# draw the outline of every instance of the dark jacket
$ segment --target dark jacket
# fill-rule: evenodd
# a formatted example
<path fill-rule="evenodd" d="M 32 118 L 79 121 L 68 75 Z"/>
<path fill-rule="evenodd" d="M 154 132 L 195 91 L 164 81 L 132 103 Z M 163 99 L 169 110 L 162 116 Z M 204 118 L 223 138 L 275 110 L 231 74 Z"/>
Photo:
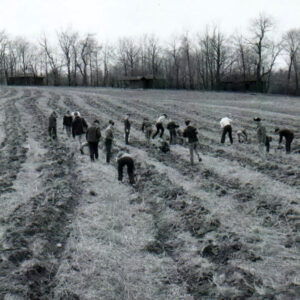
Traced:
<path fill-rule="evenodd" d="M 186 127 L 183 133 L 183 137 L 188 138 L 188 142 L 191 143 L 197 142 L 198 140 L 197 133 L 198 135 L 197 129 L 194 127 L 189 125 L 189 126 Z"/>
<path fill-rule="evenodd" d="M 76 135 L 80 135 L 86 132 L 86 130 L 88 126 L 84 119 L 78 116 L 73 120 L 72 125 L 72 134 L 74 138 Z"/>
<path fill-rule="evenodd" d="M 49 127 L 51 127 L 52 128 L 57 126 L 57 124 L 56 117 L 54 115 L 50 115 L 49 120 Z"/>
<path fill-rule="evenodd" d="M 72 126 L 73 117 L 68 115 L 65 115 L 63 118 L 63 125 L 66 126 Z"/>
<path fill-rule="evenodd" d="M 281 143 L 283 138 L 284 136 L 286 140 L 293 140 L 294 136 L 294 133 L 290 130 L 287 129 L 283 129 L 279 131 L 279 143 Z"/>
<path fill-rule="evenodd" d="M 169 122 L 167 125 L 167 129 L 170 130 L 174 130 L 180 127 L 178 126 L 180 125 L 178 125 L 173 121 Z"/>
<path fill-rule="evenodd" d="M 95 126 L 93 126 L 88 128 L 86 134 L 86 138 L 87 142 L 99 142 L 99 141 L 101 137 L 101 135 L 100 128 Z"/>
<path fill-rule="evenodd" d="M 129 132 L 131 127 L 131 124 L 129 120 L 127 119 L 125 119 L 124 122 L 124 128 L 126 132 Z"/>

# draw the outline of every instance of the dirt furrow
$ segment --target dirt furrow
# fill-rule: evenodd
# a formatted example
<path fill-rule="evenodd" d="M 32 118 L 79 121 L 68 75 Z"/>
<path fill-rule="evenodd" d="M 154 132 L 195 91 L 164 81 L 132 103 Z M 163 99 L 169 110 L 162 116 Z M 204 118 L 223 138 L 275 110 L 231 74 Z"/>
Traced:
<path fill-rule="evenodd" d="M 219 174 L 215 174 L 210 170 L 206 170 L 205 174 L 200 174 L 202 175 L 201 180 L 203 180 L 206 176 L 210 178 L 200 188 L 206 187 L 208 191 L 212 191 L 212 186 L 221 192 L 220 196 L 222 196 L 223 191 L 225 190 L 225 192 L 229 191 L 229 195 L 234 189 L 236 191 L 241 189 L 240 183 L 233 181 L 227 180 L 223 178 L 219 178 Z M 182 173 L 182 170 L 188 174 L 192 174 L 190 179 L 193 180 L 195 176 L 195 173 L 189 171 L 185 165 L 178 166 L 175 162 L 181 158 L 175 157 L 171 157 L 169 162 L 169 159 L 162 159 L 162 155 L 158 153 L 154 150 L 155 154 L 153 155 L 155 159 L 162 162 L 166 165 Z M 249 186 L 249 190 L 247 195 L 241 195 L 233 194 L 241 201 L 242 196 L 244 197 L 245 201 L 249 201 L 248 197 L 252 198 L 253 191 L 253 187 Z M 97 117 L 101 119 L 103 118 L 103 113 L 109 114 L 104 117 L 105 121 L 111 116 L 111 112 L 103 111 L 103 107 L 101 107 L 101 113 L 98 112 Z M 89 115 L 87 111 L 81 107 L 73 104 L 73 108 L 79 109 L 79 108 L 83 111 L 85 115 Z M 141 149 L 145 149 L 145 145 L 134 144 L 133 146 L 137 146 L 137 148 Z M 161 177 L 159 183 L 162 185 L 158 185 L 157 189 L 160 190 L 162 189 L 163 183 Z M 118 132 L 117 137 L 119 138 L 123 135 Z M 197 209 L 193 208 L 193 210 L 197 216 Z M 259 200 L 256 195 L 252 200 Z M 274 211 L 275 216 L 279 211 Z M 255 261 L 257 258 L 250 256 Z M 149 184 L 153 185 L 151 180 Z M 169 190 L 166 194 L 170 194 Z M 268 208 L 268 204 L 266 204 L 267 210 Z M 149 153 L 148 149 L 147 151 L 148 155 Z M 276 210 L 276 205 L 274 205 Z M 218 247 L 216 245 L 216 250 Z M 68 104 L 71 105 L 71 103 Z M 278 206 L 281 207 L 281 205 Z"/>
<path fill-rule="evenodd" d="M 47 117 L 35 105 L 36 97 L 31 98 L 23 101 L 24 108 L 31 117 L 33 122 L 29 125 L 35 140 L 48 150 L 43 156 L 42 162 L 38 169 L 41 174 L 42 185 L 39 192 L 26 203 L 16 209 L 7 220 L 9 227 L 4 235 L 5 248 L 9 249 L 2 260 L 2 270 L 5 270 L 0 286 L 1 295 L 23 297 L 27 299 L 53 299 L 51 295 L 55 286 L 53 279 L 59 266 L 59 261 L 68 233 L 68 225 L 80 194 L 79 186 L 72 153 L 63 143 L 50 143 L 47 134 Z"/>
<path fill-rule="evenodd" d="M 200 133 L 199 135 L 201 142 L 201 150 L 203 154 L 219 158 L 219 157 L 230 161 L 237 161 L 242 167 L 249 168 L 254 171 L 258 171 L 274 179 L 296 188 L 300 186 L 300 174 L 296 165 L 295 168 L 287 167 L 279 162 L 270 161 L 262 162 L 251 157 L 244 156 L 244 146 L 238 146 L 240 151 L 236 151 L 233 153 L 227 149 L 219 149 L 215 147 L 216 141 L 208 138 Z M 115 105 L 103 99 L 99 103 L 89 97 L 85 97 L 83 101 L 95 108 L 105 112 L 113 118 L 118 120 L 122 117 L 122 113 L 128 109 L 119 105 Z M 135 120 L 140 119 L 140 123 L 142 123 L 142 117 L 147 114 L 136 112 L 134 118 Z M 133 122 L 133 127 L 140 131 L 140 124 Z"/>

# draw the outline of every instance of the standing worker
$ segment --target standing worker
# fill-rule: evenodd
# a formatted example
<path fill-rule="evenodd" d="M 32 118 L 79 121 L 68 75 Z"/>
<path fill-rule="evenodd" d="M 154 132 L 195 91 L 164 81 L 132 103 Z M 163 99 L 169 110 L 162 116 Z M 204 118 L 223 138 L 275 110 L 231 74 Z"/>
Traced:
<path fill-rule="evenodd" d="M 179 129 L 179 125 L 174 122 L 175 121 L 170 120 L 170 121 L 167 125 L 167 129 L 169 130 L 170 140 L 170 145 L 172 144 L 176 144 L 177 140 L 177 135 L 176 131 L 178 127 Z"/>
<path fill-rule="evenodd" d="M 198 158 L 199 162 L 203 161 L 202 160 L 200 156 L 198 151 L 198 147 L 199 143 L 197 135 L 198 134 L 197 129 L 193 126 L 190 125 L 191 121 L 190 120 L 186 120 L 185 123 L 187 127 L 185 129 L 183 133 L 183 137 L 188 139 L 188 143 L 190 152 L 190 157 L 191 165 L 194 165 L 194 152 L 195 152 Z"/>
<path fill-rule="evenodd" d="M 86 133 L 88 126 L 85 120 L 81 117 L 79 112 L 75 112 L 74 115 L 74 119 L 72 123 L 72 133 L 74 140 L 77 136 L 78 138 L 79 144 L 81 144 L 81 139 L 83 134 Z"/>
<path fill-rule="evenodd" d="M 162 138 L 164 133 L 164 123 L 167 118 L 168 118 L 166 114 L 161 115 L 157 120 L 156 123 L 156 131 L 152 138 L 154 139 L 160 131 L 160 138 Z"/>
<path fill-rule="evenodd" d="M 114 123 L 111 119 L 109 122 L 109 124 L 105 131 L 105 139 L 104 144 L 105 142 L 106 156 L 106 162 L 109 163 L 111 158 L 111 155 L 112 145 L 114 137 L 113 133 Z"/>
<path fill-rule="evenodd" d="M 257 117 L 253 119 L 257 124 L 257 128 L 256 130 L 257 134 L 257 138 L 259 153 L 262 158 L 266 158 L 265 157 L 264 147 L 266 147 L 266 152 L 269 152 L 269 148 L 270 144 L 269 138 L 268 138 L 266 133 L 266 129 L 261 123 L 261 118 Z"/>
<path fill-rule="evenodd" d="M 223 130 L 222 132 L 221 143 L 224 144 L 226 135 L 228 132 L 229 140 L 230 138 L 230 143 L 233 144 L 232 131 L 232 127 L 231 125 L 232 119 L 228 118 L 229 117 L 225 117 L 221 119 L 220 123 L 221 127 Z"/>
<path fill-rule="evenodd" d="M 55 111 L 53 111 L 50 116 L 49 118 L 49 122 L 48 131 L 49 135 L 52 139 L 56 139 L 57 137 L 57 115 Z"/>
<path fill-rule="evenodd" d="M 122 181 L 123 177 L 123 170 L 124 166 L 126 166 L 130 184 L 134 184 L 135 183 L 134 174 L 134 169 L 135 169 L 133 157 L 128 153 L 120 151 L 117 156 L 118 172 L 118 180 L 121 181 Z"/>
<path fill-rule="evenodd" d="M 68 112 L 64 115 L 63 120 L 63 130 L 66 130 L 67 136 L 70 137 L 72 133 L 72 124 L 73 118 L 70 112 L 71 111 L 66 111 Z"/>
<path fill-rule="evenodd" d="M 147 141 L 148 146 L 150 143 L 151 136 L 153 131 L 152 124 L 148 118 L 146 117 L 144 117 L 141 129 L 145 134 L 146 139 Z"/>
<path fill-rule="evenodd" d="M 90 157 L 92 162 L 96 159 L 94 158 L 98 159 L 98 146 L 101 136 L 101 134 L 99 126 L 99 122 L 98 120 L 94 120 L 93 125 L 87 129 L 86 136 L 86 137 L 88 144 L 90 153 Z"/>
<path fill-rule="evenodd" d="M 279 145 L 280 145 L 283 139 L 284 136 L 285 138 L 285 139 L 286 145 L 285 143 L 286 148 L 286 152 L 288 155 L 291 151 L 291 144 L 294 138 L 294 132 L 288 129 L 282 129 L 276 128 L 275 131 L 275 133 L 279 134 Z"/>
<path fill-rule="evenodd" d="M 129 119 L 130 118 L 130 114 L 126 114 L 126 116 L 124 120 L 124 124 L 125 138 L 125 142 L 128 146 L 129 142 L 128 141 L 131 127 L 131 123 Z"/>

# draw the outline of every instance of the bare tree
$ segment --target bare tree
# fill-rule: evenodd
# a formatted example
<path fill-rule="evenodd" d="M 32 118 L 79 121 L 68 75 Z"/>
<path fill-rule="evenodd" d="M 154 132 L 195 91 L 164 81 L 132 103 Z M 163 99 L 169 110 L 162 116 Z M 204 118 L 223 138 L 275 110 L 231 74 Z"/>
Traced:
<path fill-rule="evenodd" d="M 49 64 L 51 71 L 52 76 L 53 74 L 53 83 L 55 86 L 60 85 L 60 75 L 59 70 L 60 66 L 58 62 L 57 56 L 55 55 L 54 51 L 49 45 L 48 40 L 45 34 L 40 38 L 40 42 L 39 43 L 44 52 L 46 58 L 45 63 L 46 63 L 47 77 L 49 76 L 48 65 Z"/>
<path fill-rule="evenodd" d="M 78 33 L 74 32 L 64 31 L 62 31 L 58 33 L 58 39 L 60 47 L 63 53 L 64 58 L 66 63 L 67 71 L 68 85 L 71 86 L 72 82 L 72 76 L 71 78 L 72 70 L 71 70 L 73 51 L 75 46 L 78 38 Z"/>
<path fill-rule="evenodd" d="M 257 90 L 261 92 L 265 92 L 264 83 L 264 79 L 267 79 L 267 86 L 269 85 L 269 81 L 274 64 L 276 59 L 279 54 L 281 49 L 278 44 L 277 44 L 268 37 L 269 32 L 273 30 L 274 26 L 274 22 L 271 18 L 261 14 L 258 18 L 252 21 L 251 26 L 251 30 L 253 37 L 249 42 L 253 49 L 256 57 L 256 74 Z"/>
<path fill-rule="evenodd" d="M 286 90 L 287 94 L 289 92 L 291 75 L 292 73 L 292 68 L 294 69 L 295 79 L 295 90 L 296 94 L 299 94 L 299 86 L 298 65 L 298 60 L 300 53 L 300 29 L 295 29 L 287 32 L 283 37 L 283 47 L 285 51 L 288 55 L 289 63 L 288 61 L 288 66 L 287 83 Z"/>

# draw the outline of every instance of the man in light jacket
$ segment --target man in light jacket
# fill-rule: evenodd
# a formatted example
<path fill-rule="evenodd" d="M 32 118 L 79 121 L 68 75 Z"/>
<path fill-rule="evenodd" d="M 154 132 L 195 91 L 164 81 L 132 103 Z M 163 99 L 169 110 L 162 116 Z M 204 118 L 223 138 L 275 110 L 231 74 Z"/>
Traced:
<path fill-rule="evenodd" d="M 232 132 L 232 128 L 231 124 L 232 120 L 230 118 L 226 117 L 225 117 L 221 119 L 220 124 L 222 129 L 221 143 L 224 144 L 226 136 L 226 134 L 228 134 L 230 141 L 231 144 L 233 144 Z"/>
<path fill-rule="evenodd" d="M 154 139 L 158 134 L 159 132 L 160 134 L 160 138 L 162 138 L 164 133 L 164 123 L 167 118 L 168 118 L 166 114 L 161 115 L 157 120 L 156 123 L 156 131 L 152 138 Z"/>
<path fill-rule="evenodd" d="M 105 143 L 106 155 L 106 162 L 109 163 L 111 158 L 112 143 L 113 143 L 114 136 L 113 132 L 114 126 L 114 122 L 111 120 L 110 119 L 108 127 L 106 128 L 104 136 L 105 136 L 104 145 Z"/>

